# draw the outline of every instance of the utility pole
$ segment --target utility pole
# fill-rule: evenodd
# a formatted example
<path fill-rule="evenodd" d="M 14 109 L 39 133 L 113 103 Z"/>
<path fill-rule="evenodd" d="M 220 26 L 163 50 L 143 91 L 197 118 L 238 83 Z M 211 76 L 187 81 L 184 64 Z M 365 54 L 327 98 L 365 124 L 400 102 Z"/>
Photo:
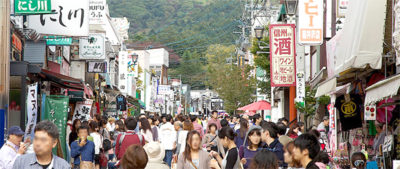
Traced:
<path fill-rule="evenodd" d="M 10 56 L 10 7 L 10 1 L 8 0 L 1 0 L 0 5 L 0 60 L 0 111 L 1 113 L 3 108 L 4 113 L 8 112 L 9 92 L 9 84 L 10 78 L 9 74 L 10 66 L 9 60 Z"/>
<path fill-rule="evenodd" d="M 181 97 L 182 93 L 182 77 L 183 76 L 179 75 L 180 79 L 179 92 L 179 107 L 182 108 L 181 106 L 182 102 L 182 95 Z"/>

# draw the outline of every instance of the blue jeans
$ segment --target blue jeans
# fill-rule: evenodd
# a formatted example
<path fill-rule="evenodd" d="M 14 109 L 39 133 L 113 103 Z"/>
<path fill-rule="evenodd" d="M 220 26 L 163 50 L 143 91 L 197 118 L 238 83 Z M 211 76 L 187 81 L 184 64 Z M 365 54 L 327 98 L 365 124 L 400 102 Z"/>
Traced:
<path fill-rule="evenodd" d="M 169 167 L 170 166 L 171 168 L 172 155 L 173 157 L 173 151 L 171 150 L 165 150 L 165 156 L 163 161 L 167 163 Z"/>

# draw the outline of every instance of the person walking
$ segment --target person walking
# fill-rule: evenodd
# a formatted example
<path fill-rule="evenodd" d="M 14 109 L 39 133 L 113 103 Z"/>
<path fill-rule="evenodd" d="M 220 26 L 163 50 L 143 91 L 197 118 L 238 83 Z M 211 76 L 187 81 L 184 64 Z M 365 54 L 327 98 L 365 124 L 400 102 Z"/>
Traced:
<path fill-rule="evenodd" d="M 91 166 L 94 168 L 94 163 L 95 149 L 95 143 L 87 139 L 89 135 L 89 127 L 85 125 L 83 125 L 78 128 L 78 135 L 79 139 L 71 144 L 71 157 L 74 158 L 74 164 L 73 169 L 79 169 L 80 165 L 84 165 Z"/>
<path fill-rule="evenodd" d="M 320 144 L 316 137 L 310 134 L 306 133 L 299 136 L 294 142 L 294 159 L 300 162 L 302 166 L 302 168 L 309 169 L 320 169 L 315 164 L 313 160 L 317 156 L 320 151 Z"/>
<path fill-rule="evenodd" d="M 71 132 L 69 135 L 69 144 L 67 145 L 71 146 L 72 142 L 76 141 L 78 139 L 78 135 L 77 130 L 81 124 L 81 121 L 79 119 L 75 119 L 73 122 Z"/>
<path fill-rule="evenodd" d="M 17 158 L 25 153 L 29 143 L 30 145 L 30 141 L 28 140 L 24 143 L 22 142 L 25 132 L 23 132 L 19 126 L 13 126 L 9 128 L 8 133 L 8 138 L 6 142 L 2 147 L 0 150 L 1 157 L 0 160 L 0 169 L 7 169 L 12 168 L 12 167 L 14 163 Z"/>
<path fill-rule="evenodd" d="M 235 131 L 237 136 L 234 141 L 235 141 L 236 146 L 239 147 L 243 145 L 244 144 L 248 145 L 244 142 L 244 141 L 246 137 L 246 134 L 249 128 L 249 124 L 248 120 L 242 118 L 238 121 L 240 122 L 240 127 L 239 129 Z"/>
<path fill-rule="evenodd" d="M 191 130 L 188 134 L 186 141 L 185 149 L 184 152 L 179 154 L 177 165 L 177 169 L 210 169 L 210 161 L 211 159 L 206 151 L 203 151 L 201 147 L 201 140 L 200 133 L 195 130 Z"/>
<path fill-rule="evenodd" d="M 176 141 L 175 143 L 176 137 L 176 132 L 173 125 L 172 124 L 172 116 L 168 114 L 165 118 L 166 118 L 166 122 L 160 128 L 160 133 L 159 137 L 162 145 L 164 146 L 165 150 L 165 156 L 164 160 L 170 167 L 173 154 L 174 144 L 176 147 Z"/>
<path fill-rule="evenodd" d="M 204 133 L 203 128 L 201 124 L 198 123 L 198 119 L 196 115 L 190 115 L 190 119 L 193 124 L 194 129 L 200 133 L 200 137 L 202 137 L 203 139 Z"/>
<path fill-rule="evenodd" d="M 109 117 L 108 122 L 106 126 L 108 130 L 108 131 L 113 132 L 114 132 L 115 126 L 115 118 L 110 118 Z"/>
<path fill-rule="evenodd" d="M 90 135 L 93 139 L 93 141 L 95 146 L 95 150 L 94 161 L 96 169 L 99 169 L 100 167 L 100 150 L 102 147 L 103 139 L 101 135 L 98 131 L 99 130 L 98 123 L 96 121 L 92 121 L 89 123 L 90 129 Z"/>
<path fill-rule="evenodd" d="M 126 151 L 121 160 L 121 165 L 120 169 L 145 169 L 146 166 L 148 162 L 148 157 L 146 153 L 146 152 L 141 145 L 135 144 L 134 145 L 130 145 L 126 150 Z"/>
<path fill-rule="evenodd" d="M 137 127 L 137 122 L 135 118 L 131 117 L 128 117 L 125 122 L 127 130 L 125 133 L 120 133 L 117 137 L 115 144 L 116 144 L 115 149 L 115 156 L 116 154 L 118 160 L 122 159 L 128 147 L 135 144 L 144 146 L 146 141 L 143 135 L 137 134 L 135 131 L 136 125 Z"/>
<path fill-rule="evenodd" d="M 243 165 L 244 169 L 248 169 L 253 158 L 258 151 L 261 146 L 261 127 L 256 125 L 252 125 L 254 126 L 250 127 L 249 131 L 247 132 L 245 142 L 246 142 L 248 146 L 243 145 L 239 147 L 239 156 Z"/>
<path fill-rule="evenodd" d="M 262 149 L 262 150 L 256 153 L 251 163 L 249 168 L 252 169 L 277 169 L 279 168 L 278 159 L 274 153 L 265 149 Z"/>
<path fill-rule="evenodd" d="M 153 135 L 152 131 L 151 126 L 146 118 L 140 118 L 139 120 L 140 128 L 140 132 L 144 137 L 147 143 L 153 141 Z"/>
<path fill-rule="evenodd" d="M 215 123 L 217 126 L 218 131 L 220 129 L 221 129 L 220 119 L 219 121 L 218 116 L 218 111 L 214 111 L 216 110 L 212 111 L 212 115 L 210 120 L 208 120 L 208 125 L 212 124 L 210 123 Z M 206 134 L 208 132 L 207 130 Z"/>
<path fill-rule="evenodd" d="M 163 160 L 165 155 L 165 151 L 162 145 L 158 142 L 150 142 L 143 147 L 147 154 L 148 158 L 148 162 L 145 169 L 169 169 L 169 167 Z"/>
<path fill-rule="evenodd" d="M 300 135 L 298 134 L 300 130 L 300 126 L 296 124 L 293 124 L 290 128 L 287 134 L 290 138 L 295 139 Z"/>
<path fill-rule="evenodd" d="M 213 150 L 214 151 L 218 151 L 218 143 L 216 137 L 217 139 L 217 127 L 215 123 L 213 123 L 208 126 L 208 132 L 210 132 L 206 134 L 202 140 L 202 145 L 209 151 Z"/>
<path fill-rule="evenodd" d="M 279 160 L 279 166 L 282 167 L 287 167 L 287 165 L 288 164 L 284 163 L 283 149 L 283 145 L 280 142 L 278 138 L 278 128 L 275 123 L 269 122 L 264 122 L 261 127 L 263 131 L 261 135 L 262 140 L 265 144 L 263 148 L 265 148 L 271 151 L 276 155 Z"/>
<path fill-rule="evenodd" d="M 288 169 L 292 169 L 301 168 L 301 164 L 298 160 L 294 159 L 294 142 L 292 141 L 288 143 L 287 144 L 284 148 L 284 162 L 288 164 Z"/>
<path fill-rule="evenodd" d="M 219 154 L 217 152 L 213 151 L 210 152 L 210 155 L 214 157 L 218 163 L 220 165 L 215 165 L 215 160 L 212 160 L 212 167 L 217 169 L 221 166 L 222 169 L 237 169 L 241 166 L 239 157 L 238 150 L 234 141 L 236 134 L 233 130 L 233 129 L 228 126 L 222 128 L 221 129 L 218 134 L 218 136 L 220 139 L 224 147 L 228 149 L 224 158 L 221 158 Z"/>
<path fill-rule="evenodd" d="M 16 159 L 12 168 L 13 169 L 47 169 L 45 168 L 52 169 L 69 169 L 71 168 L 67 161 L 57 156 L 52 153 L 52 149 L 56 147 L 58 142 L 59 137 L 59 133 L 56 125 L 49 121 L 45 120 L 40 122 L 36 124 L 34 131 L 34 136 L 33 145 L 34 153 L 31 153 L 20 156 Z M 7 167 L 7 169 L 11 169 L 11 167 Z"/>

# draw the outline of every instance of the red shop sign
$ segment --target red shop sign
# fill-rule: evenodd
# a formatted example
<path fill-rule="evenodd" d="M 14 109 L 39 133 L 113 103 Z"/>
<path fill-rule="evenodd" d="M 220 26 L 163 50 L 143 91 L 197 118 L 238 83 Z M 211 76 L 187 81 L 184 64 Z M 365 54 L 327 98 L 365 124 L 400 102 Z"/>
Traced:
<path fill-rule="evenodd" d="M 21 38 L 19 38 L 14 34 L 12 34 L 12 43 L 15 48 L 20 51 L 22 51 L 22 43 L 20 39 Z"/>
<path fill-rule="evenodd" d="M 296 86 L 296 65 L 295 55 L 296 57 L 295 48 L 295 24 L 272 24 L 269 26 L 270 36 L 270 63 L 271 85 L 273 87 L 277 87 Z"/>

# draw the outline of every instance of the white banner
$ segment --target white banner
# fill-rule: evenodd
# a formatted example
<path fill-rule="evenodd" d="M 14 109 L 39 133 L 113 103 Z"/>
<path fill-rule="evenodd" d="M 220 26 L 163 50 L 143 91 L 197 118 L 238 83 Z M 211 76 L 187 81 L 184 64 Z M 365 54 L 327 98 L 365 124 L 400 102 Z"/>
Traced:
<path fill-rule="evenodd" d="M 30 136 L 32 141 L 32 139 L 34 135 L 34 129 L 36 124 L 37 118 L 38 105 L 37 100 L 37 90 L 38 84 L 37 82 L 28 86 L 28 92 L 26 106 L 27 104 L 27 123 L 25 133 L 25 138 L 29 137 Z"/>
<path fill-rule="evenodd" d="M 320 0 L 299 0 L 299 6 L 298 4 L 299 14 L 299 22 L 298 26 L 299 34 L 299 43 L 305 45 L 319 45 L 323 43 L 323 31 L 324 5 L 324 1 Z"/>
<path fill-rule="evenodd" d="M 121 93 L 126 94 L 127 92 L 127 67 L 128 53 L 125 51 L 120 51 L 119 54 L 119 89 Z"/>
<path fill-rule="evenodd" d="M 106 58 L 105 51 L 105 38 L 104 34 L 89 34 L 89 36 L 84 38 L 80 38 L 79 43 L 79 58 L 82 59 L 105 60 L 104 59 Z"/>
<path fill-rule="evenodd" d="M 89 30 L 89 0 L 52 0 L 52 12 L 56 13 L 54 14 L 28 15 L 28 28 L 32 28 L 37 32 L 44 35 L 54 35 L 77 36 L 88 36 Z"/>
<path fill-rule="evenodd" d="M 94 100 L 88 100 L 84 101 L 78 102 L 76 104 L 75 110 L 72 121 L 74 121 L 76 119 L 80 119 L 82 121 L 87 121 L 91 118 L 90 114 L 93 101 Z"/>
<path fill-rule="evenodd" d="M 158 88 L 158 94 L 161 95 L 166 95 L 170 93 L 170 89 L 171 89 L 170 85 L 159 85 Z"/>
<path fill-rule="evenodd" d="M 31 139 L 32 139 L 34 135 L 34 130 L 36 125 L 37 113 L 38 104 L 37 101 L 37 88 L 38 84 L 37 82 L 28 86 L 28 95 L 26 99 L 26 108 L 27 108 L 26 112 L 28 116 L 28 122 L 26 126 L 25 133 L 25 138 L 29 137 L 30 135 Z"/>
<path fill-rule="evenodd" d="M 296 77 L 296 101 L 299 102 L 304 102 L 305 96 L 306 96 L 305 85 L 305 73 L 303 72 L 297 72 Z"/>
<path fill-rule="evenodd" d="M 104 19 L 106 16 L 106 0 L 89 0 L 89 14 L 90 12 L 89 19 L 89 24 L 101 24 L 101 25 L 105 24 L 105 20 Z"/>

